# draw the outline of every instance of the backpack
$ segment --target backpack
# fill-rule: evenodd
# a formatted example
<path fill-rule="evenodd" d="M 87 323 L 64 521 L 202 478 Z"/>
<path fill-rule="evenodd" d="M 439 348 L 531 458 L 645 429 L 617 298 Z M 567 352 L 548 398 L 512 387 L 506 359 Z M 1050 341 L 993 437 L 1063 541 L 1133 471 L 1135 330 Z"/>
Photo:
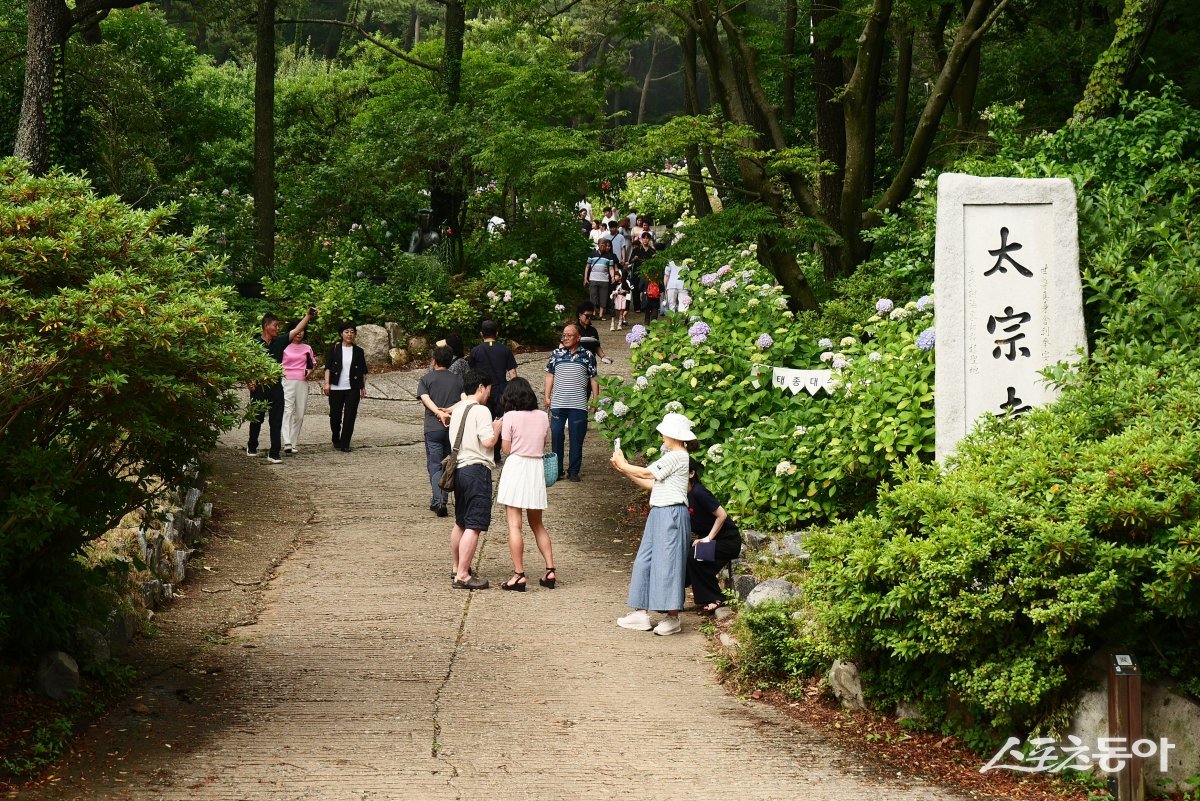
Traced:
<path fill-rule="evenodd" d="M 647 291 L 647 298 L 656 300 L 660 298 L 660 288 L 658 282 L 651 281 L 648 286 Z"/>

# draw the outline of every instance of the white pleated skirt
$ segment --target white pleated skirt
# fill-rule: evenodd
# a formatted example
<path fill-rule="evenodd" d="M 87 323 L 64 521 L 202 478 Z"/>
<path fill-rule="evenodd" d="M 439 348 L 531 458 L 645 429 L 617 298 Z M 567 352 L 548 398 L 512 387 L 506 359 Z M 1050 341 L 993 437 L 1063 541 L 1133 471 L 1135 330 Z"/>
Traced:
<path fill-rule="evenodd" d="M 516 454 L 511 454 L 504 460 L 497 496 L 497 502 L 504 505 L 518 508 L 543 510 L 547 508 L 547 489 L 542 457 L 533 457 Z"/>

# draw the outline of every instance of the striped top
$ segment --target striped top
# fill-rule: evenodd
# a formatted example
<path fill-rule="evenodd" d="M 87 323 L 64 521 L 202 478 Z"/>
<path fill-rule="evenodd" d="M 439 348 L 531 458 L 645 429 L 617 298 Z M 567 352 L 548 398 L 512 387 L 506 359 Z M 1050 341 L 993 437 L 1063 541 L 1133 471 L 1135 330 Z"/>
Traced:
<path fill-rule="evenodd" d="M 650 464 L 648 468 L 655 478 L 649 501 L 649 506 L 658 507 L 687 503 L 688 491 L 689 454 L 684 450 L 666 452 L 660 459 Z"/>
<path fill-rule="evenodd" d="M 585 348 L 577 347 L 574 352 L 565 348 L 559 348 L 553 351 L 546 365 L 546 372 L 554 376 L 550 406 L 556 409 L 587 409 L 588 393 L 590 381 L 597 373 L 595 356 Z"/>

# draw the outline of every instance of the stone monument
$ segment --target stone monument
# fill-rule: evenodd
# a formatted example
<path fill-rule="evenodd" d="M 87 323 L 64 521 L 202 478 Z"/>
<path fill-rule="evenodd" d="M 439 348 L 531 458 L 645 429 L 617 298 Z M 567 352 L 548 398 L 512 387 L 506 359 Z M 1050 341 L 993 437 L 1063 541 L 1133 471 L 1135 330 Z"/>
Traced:
<path fill-rule="evenodd" d="M 1058 393 L 1039 376 L 1039 371 L 1055 363 L 1076 360 L 1086 348 L 1078 254 L 1077 208 L 1073 185 L 1069 179 L 984 178 L 948 173 L 939 177 L 935 269 L 936 327 L 936 456 L 943 460 L 982 415 L 1020 414 L 1053 401 Z"/>
<path fill-rule="evenodd" d="M 418 211 L 418 228 L 411 234 L 408 252 L 416 254 L 422 253 L 440 242 L 440 234 L 431 222 L 432 209 L 424 208 Z"/>

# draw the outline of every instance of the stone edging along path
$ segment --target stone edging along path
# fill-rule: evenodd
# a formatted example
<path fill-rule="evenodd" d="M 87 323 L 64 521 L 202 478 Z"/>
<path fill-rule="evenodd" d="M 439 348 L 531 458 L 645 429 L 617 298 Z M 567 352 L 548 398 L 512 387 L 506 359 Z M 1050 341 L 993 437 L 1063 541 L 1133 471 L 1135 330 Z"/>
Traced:
<path fill-rule="evenodd" d="M 665 638 L 619 629 L 632 553 L 615 517 L 633 490 L 607 466 L 607 448 L 592 434 L 585 447 L 584 482 L 555 485 L 546 519 L 555 547 L 560 586 L 551 592 L 531 581 L 527 593 L 457 591 L 449 587 L 448 521 L 430 514 L 419 404 L 411 397 L 419 372 L 373 375 L 350 454 L 331 451 L 322 396 L 312 397 L 299 454 L 276 466 L 240 455 L 245 431 L 228 433 L 215 457 L 216 532 L 184 592 L 188 597 L 158 615 L 160 636 L 140 647 L 148 676 L 136 698 L 95 726 L 51 780 L 17 798 L 241 800 L 268 799 L 437 799 L 480 798 L 690 799 L 694 797 L 762 799 L 958 799 L 942 788 L 887 776 L 767 706 L 733 698 L 715 681 L 695 615 L 686 615 L 684 634 Z M 496 586 L 510 569 L 502 509 L 495 510 L 493 529 L 482 541 L 477 567 Z M 521 372 L 540 389 L 544 356 L 523 355 Z M 601 332 L 616 369 L 628 368 L 624 342 Z M 531 580 L 540 574 L 541 560 L 527 535 L 526 559 Z"/>

